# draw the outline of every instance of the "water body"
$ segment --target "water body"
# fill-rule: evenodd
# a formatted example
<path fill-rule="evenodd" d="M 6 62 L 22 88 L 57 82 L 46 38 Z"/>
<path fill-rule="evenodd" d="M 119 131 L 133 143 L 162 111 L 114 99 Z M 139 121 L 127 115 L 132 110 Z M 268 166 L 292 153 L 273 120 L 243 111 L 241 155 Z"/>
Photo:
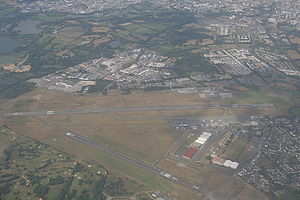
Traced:
<path fill-rule="evenodd" d="M 21 35 L 22 34 L 37 34 L 41 32 L 41 29 L 37 28 L 37 25 L 40 24 L 40 21 L 28 20 L 23 20 L 25 21 L 21 21 L 14 29 L 15 31 L 19 31 Z"/>
<path fill-rule="evenodd" d="M 16 48 L 21 45 L 20 42 L 17 41 L 13 39 L 6 37 L 0 37 L 0 54 L 7 53 L 12 51 Z"/>

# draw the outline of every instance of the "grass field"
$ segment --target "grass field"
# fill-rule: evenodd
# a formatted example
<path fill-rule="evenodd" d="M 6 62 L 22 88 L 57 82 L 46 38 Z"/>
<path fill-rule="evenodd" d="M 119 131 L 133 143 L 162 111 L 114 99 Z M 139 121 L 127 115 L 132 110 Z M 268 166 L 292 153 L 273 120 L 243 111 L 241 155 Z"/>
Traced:
<path fill-rule="evenodd" d="M 300 54 L 295 50 L 288 50 L 288 55 L 289 55 L 291 59 L 295 60 L 300 59 Z"/>
<path fill-rule="evenodd" d="M 293 110 L 291 111 L 294 116 L 298 116 L 299 118 L 300 114 L 300 108 L 293 108 L 295 109 L 291 109 Z"/>
<path fill-rule="evenodd" d="M 125 25 L 122 26 L 128 31 L 134 34 L 144 35 L 146 36 L 155 34 L 156 32 L 151 29 L 144 26 L 138 25 L 140 24 L 133 23 L 129 23 Z"/>
<path fill-rule="evenodd" d="M 137 158 L 152 162 L 160 158 L 163 154 L 171 145 L 177 133 L 173 132 L 169 127 L 166 121 L 162 119 L 156 119 L 157 114 L 161 115 L 161 112 L 151 112 L 145 115 L 152 119 L 140 120 L 118 120 L 112 115 L 104 114 L 61 116 L 46 116 L 4 119 L 6 121 L 1 121 L 28 136 L 60 149 L 65 152 L 75 155 L 80 159 L 91 160 L 99 164 L 105 165 L 114 172 L 120 173 L 124 176 L 133 177 L 136 181 L 146 184 L 153 188 L 157 188 L 171 192 L 176 191 L 175 195 L 180 196 L 189 194 L 190 199 L 195 198 L 190 194 L 188 190 L 173 184 L 169 183 L 164 179 L 154 176 L 146 171 L 96 150 L 68 139 L 65 135 L 66 131 L 70 130 L 90 138 L 97 142 L 106 144 L 118 150 L 132 155 Z M 196 95 L 185 95 L 156 92 L 152 92 L 146 93 L 139 91 L 131 95 L 123 95 L 115 93 L 110 96 L 98 96 L 92 95 L 82 96 L 74 94 L 67 94 L 59 92 L 35 90 L 21 97 L 12 100 L 3 106 L 2 112 L 14 110 L 41 110 L 66 109 L 65 104 L 60 102 L 69 101 L 67 108 L 84 108 L 112 106 L 132 106 L 140 105 L 144 106 L 159 105 L 187 105 L 213 103 L 208 99 L 201 99 Z M 222 110 L 205 110 L 201 111 L 186 111 L 180 112 L 166 111 L 162 113 L 164 116 L 197 115 L 213 114 L 222 113 Z M 182 176 L 188 175 L 198 183 L 202 183 L 201 175 L 195 172 L 196 176 L 188 170 L 182 170 Z M 143 113 L 122 113 L 122 117 L 135 118 L 141 118 Z M 169 163 L 164 163 L 165 167 L 176 167 Z M 34 97 L 41 95 L 39 101 Z M 181 192 L 173 188 L 179 188 Z"/>
<path fill-rule="evenodd" d="M 25 55 L 19 54 L 15 54 L 13 55 L 0 55 L 0 64 L 14 63 L 18 63 L 19 62 L 25 58 Z"/>
<path fill-rule="evenodd" d="M 15 125 L 11 124 L 17 130 L 21 130 L 26 135 L 33 138 L 57 148 L 61 149 L 63 151 L 77 156 L 79 159 L 90 160 L 99 164 L 107 166 L 109 169 L 116 170 L 124 175 L 130 176 L 153 187 L 161 187 L 162 189 L 169 190 L 171 188 L 167 182 L 160 178 L 154 176 L 150 173 L 146 171 L 136 167 L 128 163 L 115 158 L 108 155 L 100 151 L 87 146 L 72 140 L 68 139 L 65 134 L 61 129 L 54 127 L 46 123 L 41 122 L 34 119 L 28 119 L 25 121 L 30 121 L 30 126 L 34 126 L 32 125 L 35 124 L 35 128 L 24 130 L 24 126 L 17 126 L 18 122 Z"/>
<path fill-rule="evenodd" d="M 184 116 L 223 115 L 225 110 L 219 109 L 206 109 L 197 111 L 162 111 L 134 112 L 108 113 L 73 115 L 61 116 L 20 117 L 5 119 L 0 119 L 0 123 L 4 123 L 18 131 L 22 131 L 23 134 L 50 145 L 70 154 L 76 155 L 78 159 L 90 160 L 98 164 L 104 165 L 114 173 L 118 173 L 123 177 L 131 177 L 137 182 L 146 184 L 148 187 L 168 191 L 177 196 L 186 198 L 190 191 L 177 185 L 171 183 L 146 171 L 136 167 L 128 163 L 110 156 L 104 153 L 72 140 L 65 136 L 66 131 L 70 130 L 78 134 L 83 135 L 98 143 L 103 143 L 117 150 L 131 155 L 137 158 L 150 162 L 154 162 L 162 156 L 172 144 L 178 133 L 170 128 L 167 122 L 162 117 Z M 37 89 L 33 91 L 15 99 L 10 100 L 2 105 L 1 113 L 14 111 L 27 110 L 48 110 L 82 108 L 137 106 L 182 105 L 218 104 L 220 100 L 207 98 L 202 99 L 196 94 L 178 94 L 160 91 L 150 92 L 136 91 L 129 95 L 125 95 L 117 92 L 110 93 L 106 96 L 92 95 L 82 95 Z M 176 164 L 169 160 L 164 160 L 159 163 L 159 166 L 189 180 L 202 184 L 207 181 L 207 188 L 211 190 L 221 185 L 230 177 L 221 171 L 208 166 L 202 168 L 202 172 L 198 172 L 191 169 L 177 167 Z M 223 157 L 242 162 L 252 154 L 247 151 L 247 138 L 239 138 L 225 151 Z M 246 109 L 232 111 L 230 114 L 235 115 L 243 114 L 250 111 Z M 200 199 L 192 196 L 188 199 Z M 249 92 L 249 89 L 243 92 Z M 68 102 L 68 105 L 62 102 Z M 36 96 L 40 97 L 38 100 Z"/>
<path fill-rule="evenodd" d="M 265 167 L 270 166 L 273 162 L 264 155 L 261 155 L 257 161 L 257 165 L 260 167 Z"/>
<path fill-rule="evenodd" d="M 128 95 L 120 94 L 116 94 L 104 96 L 91 94 L 92 95 L 81 95 L 48 90 L 37 89 L 20 97 L 15 99 L 10 100 L 8 103 L 3 106 L 3 110 L 11 110 L 13 105 L 17 104 L 17 102 L 25 100 L 34 100 L 32 104 L 20 109 L 35 110 L 45 110 L 81 108 L 111 107 L 119 107 L 142 106 L 179 105 L 196 105 L 217 104 L 221 101 L 216 99 L 211 98 L 201 99 L 199 98 L 198 94 L 179 94 L 159 91 L 155 92 L 140 92 Z M 37 95 L 42 95 L 41 100 L 35 100 L 33 97 Z M 63 101 L 64 102 L 68 102 L 67 106 Z"/>
<path fill-rule="evenodd" d="M 215 169 L 214 168 L 209 166 L 206 166 L 202 168 L 203 175 L 207 181 L 208 185 L 207 186 L 209 190 L 213 190 L 217 188 L 219 186 L 223 184 L 230 176 L 227 174 L 219 170 Z"/>
<path fill-rule="evenodd" d="M 2 17 L 15 10 L 16 10 L 16 8 L 10 7 L 5 7 L 4 9 L 0 9 L 0 17 Z M 0 6 L 2 4 L 1 2 Z"/>
<path fill-rule="evenodd" d="M 234 177 L 229 180 L 223 185 L 214 192 L 213 196 L 214 200 L 230 200 L 234 199 L 243 200 L 269 200 L 269 198 L 264 194 L 258 190 L 242 181 L 242 180 L 236 177 Z"/>
<path fill-rule="evenodd" d="M 121 177 L 130 177 L 139 183 L 148 185 L 149 187 L 158 189 L 166 191 L 183 198 L 189 195 L 189 199 L 199 199 L 198 197 L 196 198 L 187 189 L 177 185 L 175 185 L 160 177 L 156 176 L 146 171 L 136 167 L 128 163 L 110 156 L 102 152 L 77 142 L 69 139 L 65 136 L 65 132 L 62 132 L 62 128 L 57 127 L 53 127 L 51 124 L 40 122 L 34 118 L 29 117 L 25 120 L 28 121 L 28 129 L 27 126 L 21 125 L 16 121 L 10 125 L 17 130 L 22 130 L 24 134 L 43 142 L 48 144 L 65 152 L 75 155 L 78 159 L 83 160 L 89 160 L 98 164 L 105 165 L 113 174 L 117 173 Z"/>
<path fill-rule="evenodd" d="M 187 166 L 187 167 L 182 168 L 177 166 L 178 163 L 169 159 L 165 159 L 161 161 L 160 161 L 158 165 L 160 168 L 172 173 L 179 177 L 193 182 L 196 183 L 201 186 L 205 181 L 205 180 L 202 173 L 200 172 L 199 171 Z"/>
<path fill-rule="evenodd" d="M 0 134 L 1 142 L 7 142 L 5 154 L 1 154 L 0 167 L 0 174 L 1 178 L 0 187 L 1 188 L 0 199 L 37 199 L 41 198 L 54 199 L 63 199 L 72 193 L 71 185 L 77 188 L 76 193 L 72 196 L 80 198 L 81 193 L 85 191 L 86 195 L 90 197 L 103 195 L 104 188 L 96 182 L 105 184 L 107 177 L 105 168 L 93 164 L 93 167 L 85 162 L 79 162 L 69 155 L 66 154 L 41 143 L 22 136 L 8 129 L 1 127 L 1 132 Z"/>
<path fill-rule="evenodd" d="M 248 160 L 253 154 L 253 152 L 248 151 L 249 142 L 247 136 L 241 135 L 232 143 L 227 147 L 225 151 L 225 152 L 220 156 L 235 161 L 242 163 Z"/>
<path fill-rule="evenodd" d="M 39 20 L 43 21 L 52 22 L 62 21 L 68 18 L 67 16 L 63 15 L 53 15 L 47 14 L 49 15 L 45 14 L 38 14 L 34 16 L 33 15 L 32 19 Z"/>
<path fill-rule="evenodd" d="M 272 86 L 274 87 L 269 88 L 261 87 L 263 88 L 257 87 L 247 87 L 231 88 L 235 90 L 234 94 L 233 92 L 235 98 L 224 100 L 225 103 L 242 103 L 240 104 L 247 103 L 271 103 L 275 104 L 279 106 L 290 106 L 294 104 L 292 100 L 292 96 L 300 93 L 294 90 L 290 90 L 286 88 Z"/>
<path fill-rule="evenodd" d="M 128 121 L 117 120 L 104 114 L 94 114 L 92 115 L 74 115 L 70 117 L 48 118 L 43 118 L 44 120 L 52 122 L 59 126 L 63 126 L 67 129 L 88 137 L 92 139 L 96 142 L 106 144 L 119 151 L 124 152 L 149 162 L 155 162 L 169 147 L 173 141 L 175 136 L 172 131 L 168 126 L 166 121 L 162 120 L 154 120 L 136 121 L 132 120 Z"/>

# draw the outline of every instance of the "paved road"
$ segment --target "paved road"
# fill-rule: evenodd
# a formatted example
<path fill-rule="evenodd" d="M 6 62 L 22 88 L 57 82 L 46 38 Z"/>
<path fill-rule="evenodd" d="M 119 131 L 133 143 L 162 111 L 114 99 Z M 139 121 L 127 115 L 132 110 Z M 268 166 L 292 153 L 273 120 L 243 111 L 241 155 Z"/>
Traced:
<path fill-rule="evenodd" d="M 127 155 L 111 149 L 108 147 L 104 145 L 100 144 L 98 144 L 86 138 L 76 134 L 72 133 L 67 133 L 66 135 L 70 138 L 71 138 L 77 141 L 85 144 L 92 147 L 100 150 L 110 155 L 118 158 L 128 162 L 136 166 L 144 169 L 154 174 L 162 177 L 167 179 L 172 182 L 188 187 L 194 190 L 199 192 L 201 188 L 197 188 L 196 184 L 189 182 L 186 181 L 181 179 L 154 166 L 150 164 L 140 160 L 138 160 Z"/>
<path fill-rule="evenodd" d="M 118 112 L 139 111 L 152 111 L 173 110 L 192 110 L 205 109 L 226 108 L 237 108 L 258 107 L 272 107 L 275 105 L 267 103 L 265 104 L 235 104 L 213 105 L 178 105 L 156 106 L 148 106 L 126 107 L 117 107 L 105 108 L 83 109 L 72 109 L 68 110 L 40 111 L 24 112 L 6 113 L 5 112 L 4 117 L 25 116 L 47 115 L 58 115 L 79 114 L 104 113 Z"/>

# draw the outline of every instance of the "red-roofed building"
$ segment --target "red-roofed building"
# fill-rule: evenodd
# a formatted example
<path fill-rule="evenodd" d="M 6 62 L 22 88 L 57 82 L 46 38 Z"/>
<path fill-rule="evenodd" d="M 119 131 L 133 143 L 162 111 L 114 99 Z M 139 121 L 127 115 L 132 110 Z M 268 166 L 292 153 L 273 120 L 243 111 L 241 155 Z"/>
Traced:
<path fill-rule="evenodd" d="M 215 164 L 222 165 L 225 163 L 225 159 L 220 157 L 215 157 L 211 159 L 211 162 Z"/>
<path fill-rule="evenodd" d="M 184 158 L 191 159 L 198 150 L 197 148 L 191 148 L 187 149 L 187 150 L 183 156 Z"/>

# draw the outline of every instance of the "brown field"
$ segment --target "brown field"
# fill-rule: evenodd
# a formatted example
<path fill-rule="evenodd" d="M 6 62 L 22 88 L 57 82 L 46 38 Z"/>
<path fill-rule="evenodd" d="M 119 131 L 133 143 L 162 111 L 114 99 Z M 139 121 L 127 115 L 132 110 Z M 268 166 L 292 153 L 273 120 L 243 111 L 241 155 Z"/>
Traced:
<path fill-rule="evenodd" d="M 202 45 L 210 45 L 214 44 L 214 41 L 210 39 L 203 39 L 201 43 L 199 44 Z"/>
<path fill-rule="evenodd" d="M 142 120 L 144 121 L 136 120 L 118 120 L 111 116 L 104 114 L 92 114 L 90 115 L 74 115 L 65 117 L 63 116 L 58 118 L 57 116 L 50 117 L 43 117 L 44 120 L 54 123 L 60 127 L 64 127 L 67 129 L 90 138 L 97 143 L 104 143 L 119 151 L 128 153 L 137 158 L 145 160 L 149 162 L 154 162 L 161 157 L 173 142 L 175 135 L 165 120 Z"/>
<path fill-rule="evenodd" d="M 248 48 L 249 46 L 249 44 L 224 44 L 220 45 L 209 45 L 209 48 L 212 50 L 220 50 L 224 49 L 239 48 Z"/>
<path fill-rule="evenodd" d="M 101 36 L 97 35 L 83 35 L 81 38 L 85 40 L 91 40 L 99 38 L 101 38 Z"/>
<path fill-rule="evenodd" d="M 139 91 L 130 95 L 116 94 L 104 96 L 98 95 L 81 95 L 56 91 L 36 89 L 28 93 L 15 99 L 13 99 L 2 105 L 3 111 L 10 112 L 16 110 L 14 106 L 19 104 L 25 101 L 29 101 L 32 103 L 19 107 L 18 106 L 18 110 L 47 110 L 81 108 L 113 107 L 147 106 L 174 105 L 195 105 L 216 104 L 220 101 L 213 99 L 208 98 L 206 99 L 200 99 L 197 94 L 176 94 L 165 92 L 151 92 L 147 93 Z M 39 101 L 33 97 L 37 95 L 42 95 Z M 66 106 L 65 102 L 69 102 Z"/>
<path fill-rule="evenodd" d="M 107 33 L 109 30 L 110 32 L 110 29 L 106 27 L 92 27 L 92 32 L 96 32 Z"/>
<path fill-rule="evenodd" d="M 236 90 L 243 91 L 249 91 L 249 89 L 243 86 L 231 86 L 231 88 Z"/>
<path fill-rule="evenodd" d="M 178 116 L 182 117 L 187 116 L 191 117 L 192 116 L 204 116 L 202 115 L 209 116 L 213 116 L 222 115 L 224 114 L 224 110 L 222 109 L 203 109 L 199 110 L 180 110 L 156 111 L 150 111 L 144 112 L 144 111 L 124 112 L 116 113 L 118 117 L 119 117 L 124 120 L 136 119 L 143 120 L 154 118 L 159 119 L 159 118 L 172 117 Z"/>
<path fill-rule="evenodd" d="M 69 52 L 69 50 L 65 50 L 55 53 L 56 56 L 63 56 Z"/>
<path fill-rule="evenodd" d="M 197 40 L 188 40 L 187 42 L 182 45 L 195 45 L 193 46 L 198 45 L 199 41 Z"/>
<path fill-rule="evenodd" d="M 32 138 L 52 146 L 60 150 L 70 154 L 75 155 L 78 159 L 83 160 L 89 160 L 94 163 L 102 165 L 108 168 L 111 174 L 118 175 L 116 176 L 127 178 L 129 177 L 135 179 L 139 183 L 148 185 L 153 190 L 157 190 L 157 189 L 166 191 L 177 198 L 179 199 L 202 200 L 201 196 L 194 194 L 191 190 L 181 186 L 172 183 L 160 177 L 154 175 L 148 172 L 134 166 L 128 163 L 115 158 L 108 155 L 98 150 L 96 150 L 90 147 L 70 139 L 65 136 L 65 131 L 64 127 L 60 127 L 55 124 L 51 122 L 47 122 L 31 117 L 26 117 L 21 120 L 15 120 L 7 121 L 8 126 L 21 133 Z M 27 121 L 26 123 L 23 121 Z"/>
<path fill-rule="evenodd" d="M 192 110 L 174 111 L 125 112 L 115 113 L 82 114 L 78 115 L 57 115 L 32 117 L 0 118 L 0 124 L 3 123 L 22 134 L 43 142 L 70 154 L 75 155 L 80 159 L 90 160 L 108 167 L 112 172 L 121 173 L 124 177 L 129 176 L 154 188 L 164 190 L 174 195 L 179 199 L 192 199 L 199 200 L 203 197 L 197 196 L 189 190 L 180 186 L 176 185 L 125 162 L 110 156 L 102 152 L 72 140 L 64 135 L 68 130 L 89 138 L 98 143 L 102 143 L 108 145 L 113 148 L 149 162 L 154 162 L 160 158 L 170 147 L 178 133 L 168 126 L 168 122 L 160 117 L 171 116 L 214 115 L 223 115 L 223 109 L 205 109 L 197 111 Z M 108 96 L 92 95 L 82 95 L 46 90 L 37 89 L 15 99 L 9 100 L 1 105 L 0 115 L 7 112 L 26 110 L 50 110 L 107 107 L 152 106 L 169 105 L 189 105 L 216 104 L 220 102 L 215 99 L 200 99 L 197 94 L 175 94 L 164 91 L 145 92 L 141 91 L 136 91 L 129 95 L 125 95 L 116 91 L 110 92 Z M 160 167 L 171 171 L 179 176 L 185 177 L 200 184 L 207 182 L 207 187 L 210 191 L 225 183 L 230 176 L 221 171 L 208 166 L 204 166 L 201 173 L 189 168 L 179 168 L 175 164 L 168 160 L 162 160 L 159 164 Z"/>
<path fill-rule="evenodd" d="M 269 200 L 269 198 L 261 192 L 243 181 L 239 178 L 235 177 L 233 177 L 219 188 L 214 193 L 212 196 L 214 200 Z"/>
<path fill-rule="evenodd" d="M 284 115 L 288 115 L 289 113 L 289 106 L 283 107 L 285 106 L 280 106 L 282 107 L 266 107 L 262 108 L 259 110 L 258 111 L 259 114 L 262 114 L 271 116 Z"/>
<path fill-rule="evenodd" d="M 175 116 L 183 116 L 181 117 L 188 116 L 204 116 L 202 115 L 210 116 L 223 115 L 224 111 L 223 109 L 203 109 L 199 110 L 177 110 L 171 111 L 161 111 L 162 116 L 170 117 Z"/>
<path fill-rule="evenodd" d="M 221 185 L 229 178 L 229 175 L 228 175 L 221 171 L 208 166 L 206 166 L 202 168 L 203 174 L 205 177 L 207 181 L 208 185 L 207 185 L 209 190 L 212 190 Z"/>
<path fill-rule="evenodd" d="M 295 50 L 288 50 L 288 55 L 289 55 L 291 59 L 295 60 L 300 59 L 300 54 Z M 299 41 L 300 43 L 300 39 L 299 37 Z"/>
<path fill-rule="evenodd" d="M 255 112 L 256 109 L 250 108 L 233 108 L 231 109 L 227 109 L 226 113 L 229 115 L 235 115 L 233 116 L 238 115 L 243 115 Z"/>
<path fill-rule="evenodd" d="M 131 112 L 118 112 L 114 114 L 116 114 L 118 118 L 125 120 L 130 120 L 134 119 L 141 120 L 151 119 L 155 118 L 155 119 L 163 117 L 161 111 L 146 111 L 148 112 L 140 111 L 133 111 Z"/>
<path fill-rule="evenodd" d="M 168 159 L 163 159 L 165 160 L 160 161 L 158 165 L 158 167 L 159 167 L 177 176 L 182 178 L 193 182 L 199 184 L 197 185 L 202 185 L 205 181 L 204 177 L 203 177 L 202 173 L 190 167 L 186 167 L 184 168 L 176 166 L 177 164 L 176 162 Z"/>
<path fill-rule="evenodd" d="M 15 1 L 11 0 L 0 0 L 0 2 L 4 2 L 10 5 L 16 5 L 17 3 Z"/>
<path fill-rule="evenodd" d="M 300 45 L 300 37 L 294 36 L 296 35 L 292 35 L 290 36 L 289 37 L 290 43 L 298 45 L 299 43 Z"/>
<path fill-rule="evenodd" d="M 75 20 L 66 20 L 66 22 L 71 24 L 76 25 L 80 24 L 81 23 Z"/>
<path fill-rule="evenodd" d="M 94 40 L 93 43 L 94 46 L 98 46 L 99 45 L 110 41 L 111 40 L 111 36 L 105 36 L 105 37 L 98 39 Z"/>
<path fill-rule="evenodd" d="M 297 87 L 291 84 L 278 82 L 277 81 L 276 86 L 277 86 L 289 89 L 294 90 L 298 89 L 297 88 Z"/>
<path fill-rule="evenodd" d="M 45 133 L 32 135 L 38 139 L 47 138 L 51 140 L 51 136 L 54 130 L 52 126 L 45 126 L 39 119 L 47 123 L 52 123 L 52 125 L 59 128 L 62 135 L 68 130 L 86 136 L 100 143 L 105 143 L 118 150 L 131 154 L 140 159 L 143 159 L 149 162 L 153 162 L 160 158 L 173 142 L 176 134 L 164 119 L 156 119 L 156 114 L 160 112 L 151 111 L 147 116 L 150 119 L 139 119 L 143 116 L 143 112 L 133 113 L 122 113 L 122 119 L 113 115 L 103 113 L 61 116 L 39 116 L 38 119 L 27 117 L 24 121 L 22 117 L 6 119 L 6 123 L 26 129 L 30 130 L 29 134 L 40 131 L 42 128 Z M 192 104 L 197 103 L 198 97 L 193 95 L 188 98 L 184 95 L 155 93 L 151 93 L 151 99 L 149 99 L 149 94 L 143 93 L 130 95 L 110 96 L 98 96 L 92 95 L 82 96 L 74 94 L 68 94 L 51 91 L 44 91 L 39 101 L 33 97 L 42 93 L 39 89 L 11 101 L 5 107 L 4 112 L 16 110 L 48 110 L 78 108 L 108 107 L 119 106 L 137 106 L 138 102 L 142 105 L 146 105 L 173 104 L 178 103 L 183 104 L 186 102 Z M 188 115 L 197 111 L 191 111 L 177 112 L 169 111 L 163 114 L 173 115 Z M 173 98 L 165 98 L 168 96 L 177 97 L 178 101 L 174 102 Z M 211 111 L 200 111 L 197 114 L 203 114 Z M 169 99 L 169 101 L 161 101 L 160 98 Z M 61 102 L 69 102 L 67 107 Z"/>
<path fill-rule="evenodd" d="M 10 142 L 12 139 L 5 135 L 1 133 L 0 134 L 0 157 L 2 157 L 4 155 L 3 152 L 10 144 Z"/>

